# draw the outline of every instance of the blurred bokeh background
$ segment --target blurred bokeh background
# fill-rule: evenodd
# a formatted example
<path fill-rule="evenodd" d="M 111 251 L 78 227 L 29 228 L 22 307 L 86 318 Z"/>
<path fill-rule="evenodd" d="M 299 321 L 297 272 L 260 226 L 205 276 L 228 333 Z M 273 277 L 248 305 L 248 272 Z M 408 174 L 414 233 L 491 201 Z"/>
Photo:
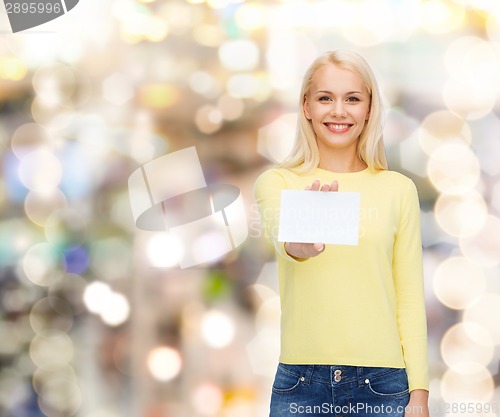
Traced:
<path fill-rule="evenodd" d="M 0 416 L 5 417 L 250 417 L 268 415 L 268 403 L 279 350 L 279 305 L 273 249 L 262 237 L 252 189 L 256 177 L 286 154 L 292 140 L 302 74 L 313 58 L 328 49 L 347 48 L 360 52 L 374 68 L 387 102 L 385 141 L 391 168 L 409 175 L 417 185 L 421 201 L 431 376 L 431 416 L 499 415 L 500 310 L 500 3 L 496 0 L 340 0 L 318 1 L 290 0 L 82 0 L 74 10 L 49 24 L 11 35 L 2 3 L 0 7 L 0 350 Z M 245 202 L 249 236 L 245 243 L 219 261 L 183 270 L 177 268 L 177 251 L 161 233 L 141 231 L 134 225 L 126 183 L 131 172 L 157 157 L 195 145 L 208 183 L 228 183 L 240 188 Z"/>

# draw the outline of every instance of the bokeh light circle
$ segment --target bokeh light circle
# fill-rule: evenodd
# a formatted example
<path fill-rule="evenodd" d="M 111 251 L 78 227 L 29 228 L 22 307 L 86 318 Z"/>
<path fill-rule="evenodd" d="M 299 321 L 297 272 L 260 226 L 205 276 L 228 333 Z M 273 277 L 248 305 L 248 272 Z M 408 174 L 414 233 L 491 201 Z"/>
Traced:
<path fill-rule="evenodd" d="M 283 162 L 293 149 L 294 142 L 295 130 L 297 123 L 297 113 L 288 113 L 280 116 L 275 120 L 258 130 L 258 141 L 257 152 L 271 161 L 278 163 Z"/>
<path fill-rule="evenodd" d="M 26 252 L 22 260 L 22 266 L 25 276 L 33 283 L 40 286 L 46 286 L 50 285 L 54 278 L 54 271 L 56 270 L 57 262 L 57 253 L 54 248 L 50 243 L 43 242 L 31 246 Z"/>
<path fill-rule="evenodd" d="M 443 88 L 443 98 L 446 105 L 449 109 L 466 119 L 478 119 L 486 115 L 493 109 L 500 87 L 500 81 L 497 75 L 500 71 L 500 49 L 495 45 L 478 37 L 468 37 L 460 38 L 450 45 L 445 56 L 445 65 L 451 76 Z"/>
<path fill-rule="evenodd" d="M 102 304 L 104 304 L 107 298 L 108 294 L 112 293 L 109 285 L 102 282 L 96 281 L 87 285 L 84 292 L 83 297 L 84 302 L 88 310 L 93 313 L 99 313 L 101 309 Z"/>
<path fill-rule="evenodd" d="M 226 95 L 222 95 L 218 100 L 217 107 L 221 113 L 224 120 L 232 121 L 236 120 L 242 116 L 244 112 L 245 106 L 243 100 Z"/>
<path fill-rule="evenodd" d="M 189 77 L 188 81 L 191 88 L 195 92 L 200 94 L 209 95 L 215 91 L 216 92 L 218 88 L 217 80 L 210 74 L 204 71 L 194 71 Z"/>
<path fill-rule="evenodd" d="M 500 12 L 496 12 L 498 13 L 492 13 L 488 15 L 486 23 L 486 30 L 488 37 L 491 41 L 499 43 L 500 41 Z"/>
<path fill-rule="evenodd" d="M 165 382 L 172 380 L 178 375 L 182 367 L 182 360 L 181 356 L 177 350 L 168 346 L 161 346 L 150 351 L 147 358 L 147 365 L 150 372 L 154 378 L 160 381 Z"/>
<path fill-rule="evenodd" d="M 479 45 L 485 41 L 481 38 L 476 36 L 463 36 L 453 40 L 449 45 L 445 53 L 444 58 L 444 63 L 448 74 L 452 75 L 457 72 L 461 70 L 462 65 L 464 58 L 464 51 L 467 51 L 476 45 Z"/>
<path fill-rule="evenodd" d="M 217 131 L 221 128 L 223 121 L 222 113 L 217 107 L 210 105 L 204 105 L 197 110 L 195 116 L 194 120 L 197 127 L 202 133 L 209 134 L 215 133 Z"/>
<path fill-rule="evenodd" d="M 71 383 L 76 383 L 77 377 L 74 370 L 70 365 L 66 364 L 61 364 L 48 368 L 44 369 L 42 368 L 38 368 L 34 371 L 32 381 L 32 385 L 35 391 L 39 394 L 41 394 L 44 385 L 48 382 L 54 379 L 63 379 Z"/>
<path fill-rule="evenodd" d="M 488 213 L 488 207 L 482 196 L 476 190 L 472 190 L 464 194 L 459 195 L 441 194 L 436 201 L 434 211 L 436 220 L 440 227 L 449 234 L 456 237 L 465 237 L 470 236 L 478 232 L 484 225 L 487 219 Z"/>
<path fill-rule="evenodd" d="M 75 372 L 69 365 L 61 364 L 47 369 L 38 369 L 33 373 L 32 383 L 33 387 L 39 396 L 39 403 L 45 414 L 49 416 L 55 414 L 73 415 L 81 405 L 82 397 Z"/>
<path fill-rule="evenodd" d="M 0 323 L 0 337 L 2 341 L 0 345 L 0 356 L 7 356 L 14 355 L 18 352 L 23 349 L 24 343 L 25 341 L 19 331 L 18 324 L 11 322 L 2 320 Z"/>
<path fill-rule="evenodd" d="M 237 40 L 228 40 L 221 44 L 219 48 L 219 58 L 223 66 L 229 70 L 238 71 L 245 71 L 252 70 L 257 66 L 259 59 L 259 50 L 257 45 L 253 41 L 242 39 Z"/>
<path fill-rule="evenodd" d="M 52 192 L 58 185 L 62 178 L 62 166 L 58 158 L 51 152 L 45 149 L 38 149 L 24 156 L 21 161 L 19 167 L 19 177 L 24 185 L 31 190 L 42 193 Z"/>
<path fill-rule="evenodd" d="M 500 70 L 500 50 L 495 44 L 481 38 L 473 36 L 467 36 L 456 39 L 447 49 L 444 60 L 447 71 L 453 78 L 460 79 L 466 84 L 474 85 L 478 81 L 485 83 L 490 83 L 489 88 L 494 90 L 500 86 L 497 75 Z"/>
<path fill-rule="evenodd" d="M 133 251 L 130 241 L 124 238 L 118 237 L 108 237 L 103 239 L 97 240 L 91 243 L 90 252 L 90 258 L 91 262 L 90 267 L 92 271 L 106 277 L 107 281 L 118 279 L 128 275 L 133 261 Z M 160 253 L 157 257 L 161 260 Z"/>
<path fill-rule="evenodd" d="M 55 188 L 42 193 L 38 192 L 30 191 L 25 199 L 24 206 L 25 212 L 28 218 L 34 223 L 40 226 L 44 226 L 50 216 L 58 210 L 65 209 L 68 205 L 68 201 L 64 193 L 59 188 Z"/>
<path fill-rule="evenodd" d="M 52 329 L 56 329 L 63 332 L 67 332 L 73 327 L 73 312 L 71 307 L 64 299 L 57 297 L 46 297 L 37 301 L 31 308 L 29 316 L 31 327 L 36 334 L 43 334 Z"/>
<path fill-rule="evenodd" d="M 19 81 L 24 79 L 28 72 L 28 69 L 25 62 L 14 56 L 10 56 L 7 49 L 0 58 L 0 78 L 5 80 L 14 81 Z"/>
<path fill-rule="evenodd" d="M 197 386 L 193 391 L 191 397 L 191 402 L 196 411 L 201 415 L 212 416 L 217 415 L 223 404 L 224 400 L 224 396 L 220 387 L 210 382 L 206 382 Z"/>
<path fill-rule="evenodd" d="M 72 360 L 74 351 L 73 343 L 70 337 L 65 333 L 60 331 L 52 330 L 41 335 L 35 335 L 30 344 L 29 350 L 31 359 L 36 366 L 43 369 L 49 369 L 63 364 L 67 364 Z"/>
<path fill-rule="evenodd" d="M 467 307 L 464 312 L 463 319 L 468 322 L 477 323 L 486 329 L 491 337 L 493 342 L 496 345 L 500 345 L 500 295 L 493 293 L 487 293 L 478 297 L 471 303 Z"/>
<path fill-rule="evenodd" d="M 431 0 L 420 3 L 421 11 L 421 24 L 424 29 L 431 33 L 440 34 L 447 33 L 460 27 L 464 20 L 465 16 L 464 8 L 449 2 L 450 1 L 436 0 Z"/>
<path fill-rule="evenodd" d="M 54 132 L 68 127 L 72 122 L 75 117 L 74 109 L 70 105 L 66 105 L 64 108 L 58 107 L 48 107 L 44 105 L 38 97 L 35 97 L 31 104 L 31 115 L 36 122 L 48 128 L 49 130 Z"/>
<path fill-rule="evenodd" d="M 467 145 L 453 142 L 444 144 L 435 150 L 431 155 L 427 167 L 428 175 L 433 185 L 441 192 L 451 194 L 463 194 L 473 189 L 478 182 L 480 177 L 480 165 L 477 158 Z"/>
<path fill-rule="evenodd" d="M 81 275 L 87 272 L 89 267 L 90 257 L 88 249 L 85 245 L 73 245 L 69 244 L 62 252 L 62 258 L 61 260 L 62 266 L 67 273 L 72 273 Z"/>
<path fill-rule="evenodd" d="M 483 366 L 474 362 L 465 362 L 461 364 L 458 364 L 453 368 L 446 371 L 442 378 L 440 387 L 442 398 L 446 403 L 488 402 L 492 396 L 494 388 L 494 383 L 491 373 Z M 457 412 L 456 416 L 465 414 Z"/>
<path fill-rule="evenodd" d="M 80 84 L 80 80 L 75 71 L 71 66 L 60 64 L 53 65 L 41 68 L 36 71 L 32 79 L 33 87 L 39 99 L 48 107 L 54 107 L 75 100 L 77 90 Z"/>
<path fill-rule="evenodd" d="M 227 253 L 230 246 L 225 230 L 218 229 L 202 233 L 194 242 L 192 251 L 194 259 L 198 263 L 202 263 L 208 260 L 210 262 L 215 262 Z"/>
<path fill-rule="evenodd" d="M 485 116 L 494 109 L 497 93 L 486 81 L 479 79 L 465 83 L 463 79 L 459 78 L 451 78 L 445 84 L 443 90 L 443 99 L 448 109 L 464 118 L 468 120 L 475 120 Z"/>
<path fill-rule="evenodd" d="M 44 231 L 47 241 L 55 244 L 62 245 L 70 243 L 72 245 L 85 245 L 87 238 L 87 230 L 88 222 L 84 217 L 84 213 L 71 208 L 66 207 L 55 211 L 46 219 Z"/>
<path fill-rule="evenodd" d="M 161 268 L 164 267 L 171 267 L 179 263 L 184 253 L 184 249 L 181 241 L 174 236 L 165 232 L 163 233 L 156 233 L 151 236 L 146 245 L 146 252 L 148 259 L 152 266 Z"/>
<path fill-rule="evenodd" d="M 481 229 L 471 236 L 460 238 L 459 243 L 461 251 L 466 257 L 483 266 L 495 266 L 500 264 L 500 218 L 492 215 L 488 215 Z"/>
<path fill-rule="evenodd" d="M 43 149 L 50 150 L 53 145 L 48 131 L 40 125 L 36 123 L 27 123 L 18 127 L 13 133 L 11 141 L 11 147 L 14 154 L 21 160 L 26 154 L 38 149 Z"/>
<path fill-rule="evenodd" d="M 279 331 L 280 325 L 281 313 L 280 300 L 278 295 L 273 295 L 268 298 L 261 303 L 257 311 L 255 318 L 256 327 L 258 331 L 270 330 L 274 330 Z"/>
<path fill-rule="evenodd" d="M 454 369 L 461 366 L 462 362 L 472 362 L 477 363 L 483 366 L 487 366 L 492 360 L 494 353 L 494 348 L 493 344 L 479 344 L 471 339 L 464 323 L 457 323 L 447 330 L 442 339 L 440 348 L 442 358 L 449 368 Z"/>
<path fill-rule="evenodd" d="M 130 314 L 130 305 L 128 299 L 122 294 L 113 291 L 107 283 L 95 281 L 87 285 L 83 294 L 83 300 L 87 309 L 91 312 L 100 316 L 104 323 L 112 326 L 116 326 L 120 325 L 126 321 Z"/>
<path fill-rule="evenodd" d="M 104 323 L 105 323 L 111 326 L 117 326 L 123 324 L 128 318 L 130 314 L 130 306 L 128 300 L 124 295 L 117 293 L 113 292 L 108 297 L 105 304 L 101 307 L 100 315 Z"/>
<path fill-rule="evenodd" d="M 418 132 L 419 142 L 422 148 L 428 155 L 432 155 L 433 152 L 442 145 L 451 141 L 462 141 L 466 144 L 471 144 L 472 136 L 470 128 L 464 119 L 451 112 L 444 110 L 440 110 L 427 115 L 422 122 Z"/>
<path fill-rule="evenodd" d="M 343 16 L 339 23 L 342 35 L 349 41 L 358 46 L 367 47 L 377 45 L 387 40 L 393 33 L 394 28 L 397 24 L 397 17 L 393 7 L 385 2 L 378 2 L 361 1 L 357 2 L 339 2 L 337 16 Z M 336 15 L 331 17 L 339 19 Z"/>
<path fill-rule="evenodd" d="M 237 10 L 235 14 L 235 20 L 240 27 L 247 30 L 256 30 L 265 27 L 268 18 L 267 13 L 267 8 L 263 4 L 251 1 L 247 1 L 240 6 Z"/>
<path fill-rule="evenodd" d="M 235 324 L 231 317 L 220 311 L 213 310 L 206 313 L 205 314 L 202 320 L 201 327 L 203 337 L 207 343 L 209 345 L 215 348 L 221 348 L 229 345 L 233 340 L 235 333 Z"/>
<path fill-rule="evenodd" d="M 217 25 L 202 23 L 195 27 L 192 31 L 193 37 L 196 42 L 201 45 L 214 48 L 219 46 L 225 38 L 225 34 L 222 28 Z"/>
<path fill-rule="evenodd" d="M 393 107 L 388 109 L 385 120 L 384 131 L 384 145 L 388 148 L 401 143 L 414 134 L 418 127 L 419 121 L 414 117 L 409 115 L 404 109 L 397 107 Z"/>
<path fill-rule="evenodd" d="M 445 260 L 436 268 L 434 276 L 433 285 L 434 291 L 439 301 L 448 307 L 454 309 L 465 309 L 473 300 L 484 292 L 486 285 L 484 273 L 481 268 L 466 258 L 462 257 L 450 257 Z"/>
<path fill-rule="evenodd" d="M 258 95 L 260 90 L 264 88 L 262 79 L 256 75 L 252 74 L 242 73 L 231 76 L 228 80 L 226 86 L 227 91 L 229 95 L 235 98 L 256 98 Z"/>
<path fill-rule="evenodd" d="M 462 321 L 463 328 L 469 339 L 473 341 L 478 345 L 487 347 L 494 346 L 495 344 L 489 332 L 485 327 L 480 324 L 476 322 Z"/>
<path fill-rule="evenodd" d="M 79 315 L 86 311 L 83 299 L 83 294 L 89 282 L 79 275 L 69 273 L 60 273 L 48 289 L 48 297 L 56 297 L 65 300 L 70 305 L 74 315 Z"/>

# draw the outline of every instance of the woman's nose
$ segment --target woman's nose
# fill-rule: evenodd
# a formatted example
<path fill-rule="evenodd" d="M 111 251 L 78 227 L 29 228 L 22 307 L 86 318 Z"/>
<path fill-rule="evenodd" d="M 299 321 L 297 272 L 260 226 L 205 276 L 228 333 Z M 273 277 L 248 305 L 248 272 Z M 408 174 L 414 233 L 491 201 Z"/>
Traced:
<path fill-rule="evenodd" d="M 332 116 L 337 117 L 346 117 L 346 113 L 343 104 L 344 103 L 338 102 L 333 105 L 331 112 Z"/>

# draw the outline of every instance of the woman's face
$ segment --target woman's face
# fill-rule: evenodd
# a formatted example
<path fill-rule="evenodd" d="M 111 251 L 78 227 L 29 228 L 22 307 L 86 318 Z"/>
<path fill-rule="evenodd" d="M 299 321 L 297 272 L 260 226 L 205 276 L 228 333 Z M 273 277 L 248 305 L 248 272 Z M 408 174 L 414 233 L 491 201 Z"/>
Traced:
<path fill-rule="evenodd" d="M 330 63 L 324 65 L 317 70 L 313 77 L 310 90 L 304 101 L 303 110 L 307 119 L 311 121 L 313 129 L 315 133 L 320 154 L 322 154 L 341 149 L 356 152 L 357 141 L 369 117 L 370 99 L 368 91 L 360 78 L 352 72 Z"/>

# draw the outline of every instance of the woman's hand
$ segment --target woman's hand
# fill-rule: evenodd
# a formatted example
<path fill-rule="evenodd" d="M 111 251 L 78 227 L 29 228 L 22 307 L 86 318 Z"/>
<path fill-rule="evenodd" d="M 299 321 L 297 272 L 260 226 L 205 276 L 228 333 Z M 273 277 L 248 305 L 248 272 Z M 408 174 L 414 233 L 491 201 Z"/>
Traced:
<path fill-rule="evenodd" d="M 286 242 L 284 247 L 287 253 L 294 258 L 299 259 L 305 259 L 310 258 L 316 256 L 320 254 L 324 251 L 325 247 L 324 243 L 308 243 L 290 242 Z M 333 192 L 338 191 L 338 182 L 334 181 L 329 185 L 327 184 L 321 185 L 319 180 L 315 180 L 311 186 L 307 186 L 306 190 L 316 191 Z"/>
<path fill-rule="evenodd" d="M 423 389 L 416 389 L 410 392 L 410 399 L 405 409 L 404 417 L 429 417 L 428 398 L 429 392 Z"/>

